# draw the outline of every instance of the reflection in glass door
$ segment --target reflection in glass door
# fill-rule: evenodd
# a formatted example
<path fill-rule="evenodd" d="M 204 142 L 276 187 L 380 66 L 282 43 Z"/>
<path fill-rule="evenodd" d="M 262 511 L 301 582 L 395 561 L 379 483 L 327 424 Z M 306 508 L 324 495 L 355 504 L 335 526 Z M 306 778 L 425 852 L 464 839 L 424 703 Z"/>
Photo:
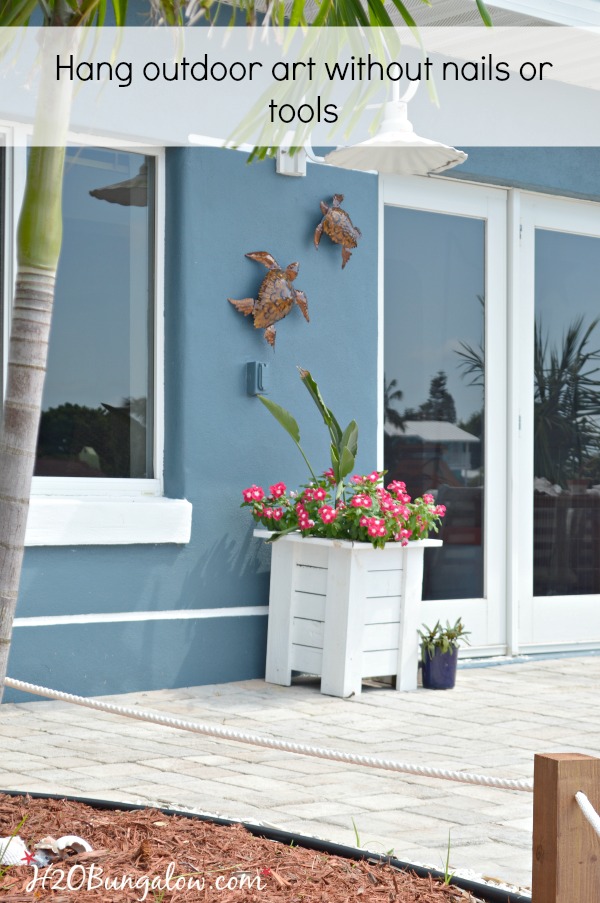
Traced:
<path fill-rule="evenodd" d="M 384 462 L 388 479 L 405 481 L 411 497 L 429 493 L 448 509 L 440 535 L 445 546 L 426 551 L 423 596 L 426 600 L 483 598 L 484 373 L 485 220 L 387 206 L 385 213 Z"/>
<path fill-rule="evenodd" d="M 462 617 L 472 632 L 474 645 L 483 649 L 503 646 L 505 639 L 503 547 L 504 509 L 501 490 L 505 477 L 505 417 L 502 373 L 505 367 L 504 328 L 501 312 L 505 288 L 505 194 L 492 190 L 442 182 L 418 182 L 413 203 L 407 183 L 385 183 L 383 274 L 383 463 L 388 479 L 404 480 L 412 497 L 428 492 L 448 509 L 442 530 L 443 547 L 425 552 L 422 621 Z M 490 523 L 494 524 L 493 542 L 486 545 Z"/>
<path fill-rule="evenodd" d="M 536 229 L 535 237 L 534 426 L 534 596 L 600 594 L 600 238 Z"/>

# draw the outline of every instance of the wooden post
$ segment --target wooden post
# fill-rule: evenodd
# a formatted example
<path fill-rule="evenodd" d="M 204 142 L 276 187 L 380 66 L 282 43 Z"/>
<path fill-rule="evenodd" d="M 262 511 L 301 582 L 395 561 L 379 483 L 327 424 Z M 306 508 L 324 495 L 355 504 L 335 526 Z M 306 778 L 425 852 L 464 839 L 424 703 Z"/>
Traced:
<path fill-rule="evenodd" d="M 597 903 L 600 899 L 600 839 L 584 816 L 575 798 L 577 792 L 582 791 L 588 798 L 596 811 L 600 813 L 600 759 L 575 753 L 536 754 L 534 764 L 533 855 L 532 864 L 532 903 Z"/>

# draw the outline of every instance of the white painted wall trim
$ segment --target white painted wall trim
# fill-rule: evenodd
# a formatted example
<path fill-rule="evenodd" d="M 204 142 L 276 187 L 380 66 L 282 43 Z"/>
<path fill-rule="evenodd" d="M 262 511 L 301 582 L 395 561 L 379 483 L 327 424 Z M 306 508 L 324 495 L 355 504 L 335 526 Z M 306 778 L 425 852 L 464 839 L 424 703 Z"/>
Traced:
<path fill-rule="evenodd" d="M 33 496 L 30 503 L 25 542 L 25 546 L 55 546 L 116 545 L 150 543 L 166 543 L 185 544 L 190 541 L 192 518 L 192 504 L 186 500 L 159 498 L 118 498 L 110 499 L 79 497 L 62 498 Z"/>
<path fill-rule="evenodd" d="M 93 613 L 87 614 L 31 617 L 15 618 L 13 627 L 39 627 L 62 626 L 107 623 L 140 622 L 174 620 L 189 620 L 264 616 L 268 615 L 268 605 L 263 606 L 242 606 L 226 608 L 127 612 Z"/>

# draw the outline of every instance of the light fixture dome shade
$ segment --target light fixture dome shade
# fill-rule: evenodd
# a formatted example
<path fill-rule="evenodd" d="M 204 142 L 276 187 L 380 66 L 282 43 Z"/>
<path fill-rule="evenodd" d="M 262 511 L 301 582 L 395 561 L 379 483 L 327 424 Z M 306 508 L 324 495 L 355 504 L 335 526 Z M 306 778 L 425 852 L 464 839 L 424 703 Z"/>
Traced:
<path fill-rule="evenodd" d="M 420 138 L 413 133 L 411 142 L 406 141 L 406 134 L 402 133 L 402 140 L 396 144 L 390 143 L 391 136 L 389 132 L 385 137 L 385 142 L 378 136 L 351 147 L 343 147 L 329 153 L 324 159 L 327 163 L 344 168 L 362 170 L 374 170 L 380 173 L 388 173 L 404 175 L 422 175 L 442 172 L 465 161 L 467 157 L 466 152 L 426 139 Z"/>
<path fill-rule="evenodd" d="M 384 119 L 377 134 L 372 138 L 353 146 L 338 148 L 324 157 L 326 162 L 338 167 L 361 170 L 375 170 L 381 173 L 391 173 L 403 175 L 422 175 L 442 172 L 465 161 L 467 157 L 467 153 L 436 141 L 418 136 L 407 118 L 407 107 L 405 103 L 396 101 L 385 104 Z"/>

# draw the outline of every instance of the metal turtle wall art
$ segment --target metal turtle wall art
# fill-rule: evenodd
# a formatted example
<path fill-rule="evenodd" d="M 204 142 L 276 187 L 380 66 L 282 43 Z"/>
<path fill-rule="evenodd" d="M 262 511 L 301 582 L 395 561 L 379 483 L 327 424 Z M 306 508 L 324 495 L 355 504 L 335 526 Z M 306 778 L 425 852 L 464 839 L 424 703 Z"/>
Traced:
<path fill-rule="evenodd" d="M 292 284 L 299 272 L 299 264 L 295 262 L 282 269 L 269 251 L 249 252 L 245 256 L 264 265 L 268 271 L 260 286 L 257 299 L 249 298 L 238 300 L 227 298 L 230 303 L 245 316 L 252 314 L 255 328 L 264 330 L 264 336 L 269 345 L 274 348 L 276 336 L 275 323 L 288 315 L 294 304 L 298 306 L 307 322 L 309 321 L 308 304 L 305 293 L 294 288 Z"/>
<path fill-rule="evenodd" d="M 331 207 L 323 201 L 319 202 L 324 217 L 315 230 L 314 237 L 315 248 L 318 249 L 320 240 L 323 232 L 328 235 L 333 242 L 342 245 L 342 270 L 351 256 L 351 250 L 357 247 L 358 241 L 362 234 L 359 228 L 354 226 L 348 213 L 340 207 L 344 199 L 344 194 L 334 194 Z"/>

